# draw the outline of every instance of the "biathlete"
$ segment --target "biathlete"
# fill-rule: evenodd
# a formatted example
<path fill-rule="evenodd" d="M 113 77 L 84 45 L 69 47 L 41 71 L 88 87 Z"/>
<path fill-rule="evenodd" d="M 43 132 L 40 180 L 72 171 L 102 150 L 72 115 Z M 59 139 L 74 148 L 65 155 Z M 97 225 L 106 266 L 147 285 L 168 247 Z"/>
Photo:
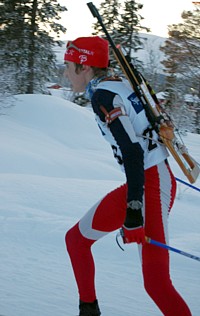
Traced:
<path fill-rule="evenodd" d="M 66 233 L 66 242 L 79 292 L 79 316 L 97 316 L 101 315 L 95 289 L 95 266 L 91 249 L 94 243 L 109 233 L 121 228 L 124 243 L 138 243 L 145 289 L 162 313 L 166 316 L 191 316 L 191 312 L 183 299 L 174 287 L 170 278 L 169 263 L 169 254 L 167 249 L 160 248 L 145 242 L 145 235 L 164 243 L 168 243 L 168 217 L 174 201 L 176 192 L 176 182 L 167 160 L 168 154 L 167 150 L 159 141 L 159 136 L 149 123 L 143 107 L 129 83 L 119 77 L 113 77 L 109 72 L 109 54 L 108 41 L 96 36 L 92 37 L 81 37 L 67 44 L 67 49 L 65 55 L 66 72 L 75 92 L 86 92 L 87 97 L 91 100 L 93 110 L 96 115 L 97 124 L 103 136 L 111 145 L 114 156 L 126 174 L 126 182 L 105 196 L 92 207 L 78 223 Z"/>

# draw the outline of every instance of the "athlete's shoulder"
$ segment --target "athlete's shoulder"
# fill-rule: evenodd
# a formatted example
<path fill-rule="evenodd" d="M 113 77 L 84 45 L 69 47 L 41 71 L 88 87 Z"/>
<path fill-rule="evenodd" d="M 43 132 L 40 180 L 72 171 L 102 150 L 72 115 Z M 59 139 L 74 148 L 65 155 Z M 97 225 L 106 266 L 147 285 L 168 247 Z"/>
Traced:
<path fill-rule="evenodd" d="M 101 112 L 102 114 L 100 107 L 101 109 L 101 106 L 105 107 L 107 110 L 108 111 L 112 110 L 113 106 L 113 101 L 116 95 L 117 94 L 111 91 L 99 88 L 94 92 L 94 93 L 91 100 L 92 106 L 94 111 L 97 115 L 101 117 L 102 116 Z"/>

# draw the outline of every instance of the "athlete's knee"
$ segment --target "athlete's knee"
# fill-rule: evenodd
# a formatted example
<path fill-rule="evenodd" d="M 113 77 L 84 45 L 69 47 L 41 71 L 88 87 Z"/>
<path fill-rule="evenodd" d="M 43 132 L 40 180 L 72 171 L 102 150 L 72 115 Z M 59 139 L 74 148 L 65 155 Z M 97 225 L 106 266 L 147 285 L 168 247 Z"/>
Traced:
<path fill-rule="evenodd" d="M 66 233 L 65 238 L 65 239 L 67 250 L 69 254 L 72 252 L 78 252 L 76 251 L 82 252 L 86 249 L 89 249 L 95 241 L 87 238 L 82 235 L 79 228 L 79 223 L 78 223 L 74 226 Z"/>
<path fill-rule="evenodd" d="M 77 225 L 73 226 L 71 229 L 70 228 L 67 232 L 65 236 L 65 240 L 67 251 L 70 253 L 72 249 L 74 249 L 75 245 L 76 247 L 79 239 L 77 232 Z"/>
<path fill-rule="evenodd" d="M 69 253 L 70 245 L 72 244 L 71 241 L 71 229 L 68 231 L 67 232 L 65 236 L 65 239 L 66 247 Z"/>

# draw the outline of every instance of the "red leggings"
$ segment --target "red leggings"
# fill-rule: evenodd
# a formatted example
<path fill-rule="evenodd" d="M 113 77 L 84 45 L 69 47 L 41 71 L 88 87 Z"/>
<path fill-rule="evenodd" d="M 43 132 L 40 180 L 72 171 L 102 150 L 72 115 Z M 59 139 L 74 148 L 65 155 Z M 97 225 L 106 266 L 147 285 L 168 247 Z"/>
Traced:
<path fill-rule="evenodd" d="M 96 299 L 95 284 L 94 285 L 95 266 L 91 250 L 91 246 L 100 238 L 111 232 L 120 228 L 124 222 L 126 210 L 127 185 L 125 184 L 108 194 L 94 206 L 89 211 L 78 223 L 67 232 L 66 237 L 66 242 L 67 248 L 71 261 L 81 300 L 87 302 L 91 302 Z M 168 165 L 164 162 L 145 171 L 144 208 L 145 232 L 147 236 L 164 243 L 168 243 L 168 231 L 167 222 L 169 213 L 174 201 L 176 189 L 176 183 Z M 143 276 L 145 289 L 165 316 L 191 316 L 191 312 L 182 298 L 173 286 L 170 278 L 169 267 L 169 255 L 166 249 L 157 247 L 146 243 L 142 248 L 141 255 Z"/>

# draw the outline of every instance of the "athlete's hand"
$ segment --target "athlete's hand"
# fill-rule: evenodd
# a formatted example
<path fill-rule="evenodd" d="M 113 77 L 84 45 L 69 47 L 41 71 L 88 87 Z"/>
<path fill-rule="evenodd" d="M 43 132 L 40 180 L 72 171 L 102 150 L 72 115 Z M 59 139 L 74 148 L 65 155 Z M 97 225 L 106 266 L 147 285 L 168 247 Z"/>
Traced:
<path fill-rule="evenodd" d="M 126 216 L 124 224 L 121 229 L 121 235 L 124 243 L 130 243 L 135 242 L 139 244 L 145 244 L 145 232 L 143 226 L 143 220 L 142 211 L 143 210 L 139 209 L 136 210 L 129 207 L 128 207 L 126 212 Z"/>
<path fill-rule="evenodd" d="M 143 227 L 135 228 L 127 228 L 123 225 L 120 232 L 124 243 L 130 243 L 135 242 L 139 244 L 141 243 L 143 246 L 145 243 L 145 234 L 144 229 Z"/>

